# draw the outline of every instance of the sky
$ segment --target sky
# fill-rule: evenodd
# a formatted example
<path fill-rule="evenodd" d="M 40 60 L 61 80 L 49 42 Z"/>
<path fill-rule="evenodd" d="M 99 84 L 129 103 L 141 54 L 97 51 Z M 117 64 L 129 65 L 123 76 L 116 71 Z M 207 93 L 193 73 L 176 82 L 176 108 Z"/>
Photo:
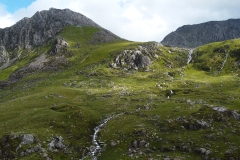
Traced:
<path fill-rule="evenodd" d="M 47 10 L 52 7 L 55 8 L 63 9 L 67 8 L 84 15 L 91 19 L 104 28 L 123 38 L 134 41 L 140 41 L 144 42 L 149 41 L 155 41 L 160 42 L 165 36 L 178 28 L 178 27 L 189 24 L 196 24 L 211 21 L 226 20 L 232 18 L 240 18 L 239 10 L 240 8 L 240 0 L 0 0 L 0 28 L 10 27 L 18 21 L 25 17 L 31 17 L 38 11 Z"/>

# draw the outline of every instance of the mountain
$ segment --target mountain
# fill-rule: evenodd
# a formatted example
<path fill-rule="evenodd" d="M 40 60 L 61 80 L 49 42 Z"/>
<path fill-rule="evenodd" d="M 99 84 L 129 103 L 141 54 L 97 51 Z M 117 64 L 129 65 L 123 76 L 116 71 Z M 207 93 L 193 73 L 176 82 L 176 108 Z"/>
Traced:
<path fill-rule="evenodd" d="M 31 18 L 24 18 L 11 27 L 5 28 L 0 30 L 0 69 L 5 68 L 10 64 L 17 59 L 20 54 L 22 49 L 30 49 L 36 46 L 41 45 L 50 40 L 56 37 L 56 34 L 63 30 L 66 26 L 76 26 L 80 27 L 87 26 L 91 27 L 100 28 L 99 29 L 91 43 L 105 42 L 109 42 L 114 41 L 121 38 L 107 30 L 101 27 L 90 19 L 79 13 L 74 12 L 68 9 L 63 10 L 51 8 L 51 9 L 35 13 Z"/>
<path fill-rule="evenodd" d="M 83 15 L 79 13 L 74 12 L 68 9 L 61 10 L 52 8 L 48 10 L 35 13 L 31 18 L 25 18 L 21 20 L 14 25 L 10 27 L 0 30 L 0 45 L 4 47 L 9 50 L 17 48 L 22 48 L 26 49 L 30 48 L 34 46 L 40 45 L 49 40 L 55 37 L 57 33 L 67 26 L 89 26 L 103 29 L 97 24 L 90 19 Z M 112 34 L 109 31 L 108 34 Z M 116 37 L 118 36 L 113 35 Z"/>
<path fill-rule="evenodd" d="M 133 42 L 122 39 L 91 21 L 91 23 L 84 18 L 77 19 L 70 22 L 50 20 L 48 26 L 62 26 L 62 29 L 55 27 L 50 28 L 55 32 L 49 37 L 45 37 L 45 34 L 39 34 L 44 40 L 40 43 L 34 44 L 34 38 L 25 43 L 21 37 L 33 36 L 25 32 L 18 34 L 11 27 L 3 30 L 10 30 L 19 36 L 19 43 L 29 46 L 20 45 L 15 48 L 7 43 L 0 47 L 1 59 L 0 70 L 0 159 L 38 160 L 43 159 L 49 160 L 58 159 L 97 159 L 101 160 L 140 159 L 239 159 L 240 148 L 239 124 L 240 118 L 239 110 L 240 102 L 240 39 L 235 39 L 211 43 L 192 49 L 164 46 L 160 43 L 154 42 Z M 62 17 L 67 16 L 82 15 L 68 10 L 49 9 L 51 10 L 36 13 L 62 13 Z M 42 27 L 42 33 L 50 29 Z M 30 25 L 34 32 L 38 33 L 36 29 Z M 41 20 L 40 16 L 34 20 Z M 3 37 L 2 41 L 6 41 Z"/>
<path fill-rule="evenodd" d="M 225 40 L 239 38 L 240 36 L 240 19 L 228 19 L 230 20 L 222 21 L 212 21 L 204 23 L 192 25 L 185 25 L 177 29 L 176 31 L 172 32 L 165 37 L 161 42 L 164 45 L 179 47 L 193 48 L 206 44 L 213 42 L 223 41 Z"/>

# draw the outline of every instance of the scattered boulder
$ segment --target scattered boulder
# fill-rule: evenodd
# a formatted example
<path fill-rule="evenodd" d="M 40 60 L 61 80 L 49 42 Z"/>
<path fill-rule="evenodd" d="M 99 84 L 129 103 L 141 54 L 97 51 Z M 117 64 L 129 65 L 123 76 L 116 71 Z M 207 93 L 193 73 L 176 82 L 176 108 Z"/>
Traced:
<path fill-rule="evenodd" d="M 66 147 L 63 143 L 64 141 L 62 137 L 60 136 L 55 136 L 57 137 L 53 137 L 52 140 L 48 145 L 48 150 L 52 151 L 54 149 L 58 149 L 62 150 L 66 148 Z"/>
<path fill-rule="evenodd" d="M 31 134 L 26 134 L 22 136 L 21 144 L 30 144 L 34 143 L 34 136 Z"/>
<path fill-rule="evenodd" d="M 207 128 L 211 126 L 210 124 L 202 120 L 201 121 L 197 120 L 196 122 L 198 125 L 198 127 L 202 129 Z"/>
<path fill-rule="evenodd" d="M 235 111 L 229 111 L 229 115 L 235 119 L 240 121 L 240 115 L 237 111 L 233 110 Z"/>
<path fill-rule="evenodd" d="M 229 116 L 239 121 L 240 121 L 240 114 L 235 110 L 229 110 L 223 106 L 215 106 L 210 108 L 212 108 L 212 109 L 220 113 L 227 113 L 228 115 Z"/>
<path fill-rule="evenodd" d="M 213 107 L 212 108 L 212 109 L 219 112 L 224 112 L 228 110 L 223 106 L 215 106 Z"/>

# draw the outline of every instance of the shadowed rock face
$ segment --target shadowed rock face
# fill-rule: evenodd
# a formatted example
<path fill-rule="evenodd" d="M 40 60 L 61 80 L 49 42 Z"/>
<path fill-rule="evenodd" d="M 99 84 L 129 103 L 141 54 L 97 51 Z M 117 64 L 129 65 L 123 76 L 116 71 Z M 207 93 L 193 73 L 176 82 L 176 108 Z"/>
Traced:
<path fill-rule="evenodd" d="M 230 39 L 239 38 L 240 36 L 240 19 L 228 19 L 230 20 L 222 21 L 212 21 L 204 23 L 192 25 L 185 25 L 177 29 L 176 31 L 172 32 L 165 37 L 161 42 L 164 45 L 179 47 L 194 48 L 208 43 L 227 40 Z"/>
<path fill-rule="evenodd" d="M 51 9 L 35 13 L 31 18 L 25 18 L 21 20 L 11 27 L 6 28 L 0 30 L 0 46 L 5 46 L 6 49 L 25 48 L 30 48 L 33 46 L 41 45 L 48 40 L 54 38 L 57 33 L 67 26 L 90 26 L 94 27 L 101 28 L 101 27 L 90 19 L 79 13 L 74 12 L 68 9 L 63 10 L 51 8 Z"/>

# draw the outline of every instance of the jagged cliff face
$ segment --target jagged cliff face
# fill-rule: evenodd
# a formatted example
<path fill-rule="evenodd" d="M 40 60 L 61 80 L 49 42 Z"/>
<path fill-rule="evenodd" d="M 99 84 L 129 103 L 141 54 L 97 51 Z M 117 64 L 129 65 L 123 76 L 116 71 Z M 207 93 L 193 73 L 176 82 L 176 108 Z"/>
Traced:
<path fill-rule="evenodd" d="M 171 46 L 180 47 L 194 48 L 208 43 L 222 41 L 230 39 L 239 38 L 240 36 L 240 19 L 228 19 L 230 20 L 222 21 L 213 21 L 200 24 L 192 25 L 185 25 L 179 28 L 175 31 L 167 35 L 161 42 L 163 45 L 167 45 Z"/>
<path fill-rule="evenodd" d="M 0 65 L 6 61 L 8 56 L 8 53 L 6 51 L 4 46 L 0 46 Z"/>
<path fill-rule="evenodd" d="M 6 49 L 25 48 L 30 48 L 33 46 L 41 45 L 42 44 L 53 37 L 64 28 L 67 26 L 90 26 L 94 27 L 101 28 L 101 27 L 90 19 L 79 13 L 74 12 L 68 9 L 63 10 L 51 8 L 51 9 L 47 11 L 43 11 L 35 13 L 32 18 L 25 18 L 21 20 L 17 23 L 11 27 L 6 28 L 0 30 L 0 46 L 5 46 Z"/>

